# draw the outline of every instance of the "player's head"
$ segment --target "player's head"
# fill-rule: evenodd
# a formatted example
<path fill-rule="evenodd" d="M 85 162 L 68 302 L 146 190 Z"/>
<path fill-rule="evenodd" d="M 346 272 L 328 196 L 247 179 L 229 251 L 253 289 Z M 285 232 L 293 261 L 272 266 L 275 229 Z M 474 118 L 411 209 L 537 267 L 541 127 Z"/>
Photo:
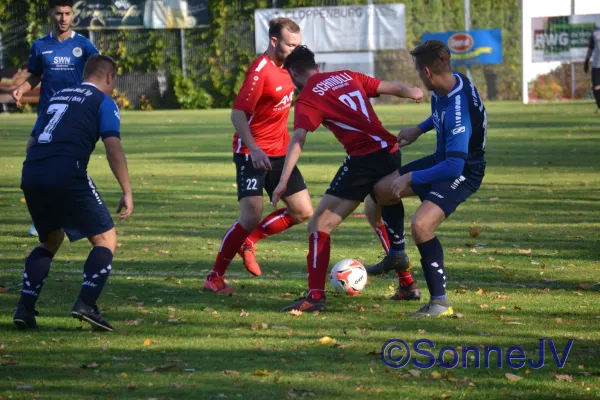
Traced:
<path fill-rule="evenodd" d="M 293 50 L 285 60 L 284 67 L 289 73 L 296 87 L 300 90 L 305 86 L 306 82 L 310 76 L 319 71 L 319 67 L 316 63 L 314 54 L 306 45 L 300 45 Z"/>
<path fill-rule="evenodd" d="M 294 21 L 288 18 L 281 17 L 273 19 L 269 23 L 269 46 L 275 59 L 273 60 L 279 65 L 283 64 L 286 58 L 297 46 L 301 44 L 302 40 L 300 28 Z"/>
<path fill-rule="evenodd" d="M 115 81 L 117 73 L 117 69 L 116 62 L 111 57 L 104 55 L 96 54 L 88 59 L 85 65 L 83 76 L 83 80 L 86 82 L 94 83 L 98 89 L 109 95 L 111 95 L 115 85 Z"/>
<path fill-rule="evenodd" d="M 61 33 L 67 32 L 71 27 L 71 23 L 73 15 L 73 0 L 49 0 L 48 4 L 49 8 L 49 12 L 54 30 Z"/>
<path fill-rule="evenodd" d="M 436 85 L 442 76 L 452 71 L 450 61 L 451 55 L 449 49 L 443 42 L 436 40 L 428 40 L 415 48 L 409 53 L 413 56 L 415 67 L 420 78 L 428 90 L 432 91 L 436 89 Z"/>

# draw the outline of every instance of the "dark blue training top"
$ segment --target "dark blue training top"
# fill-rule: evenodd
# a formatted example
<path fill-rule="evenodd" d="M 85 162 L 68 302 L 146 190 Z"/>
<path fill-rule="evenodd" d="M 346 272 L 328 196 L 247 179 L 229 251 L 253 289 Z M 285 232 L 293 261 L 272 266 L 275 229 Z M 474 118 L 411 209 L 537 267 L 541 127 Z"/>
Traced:
<path fill-rule="evenodd" d="M 118 107 L 112 99 L 90 83 L 85 83 L 61 90 L 49 99 L 48 105 L 41 111 L 39 115 L 31 135 L 34 139 L 24 162 L 24 180 L 44 182 L 54 181 L 57 175 L 68 175 L 64 178 L 86 176 L 87 166 L 91 155 L 99 138 L 120 137 L 120 115 Z"/>
<path fill-rule="evenodd" d="M 484 159 L 487 131 L 487 114 L 481 98 L 477 90 L 471 81 L 462 74 L 455 72 L 456 84 L 447 96 L 440 96 L 437 92 L 433 92 L 431 102 L 432 116 L 418 125 L 423 133 L 435 128 L 437 140 L 435 159 L 437 164 L 445 164 L 438 168 L 434 167 L 429 170 L 413 172 L 413 183 L 420 184 L 431 183 L 460 176 L 460 174 L 468 174 L 470 168 L 485 163 Z"/>
<path fill-rule="evenodd" d="M 39 110 L 43 108 L 47 105 L 48 100 L 57 92 L 62 89 L 80 84 L 83 80 L 83 72 L 85 64 L 88 58 L 99 53 L 95 47 L 88 39 L 83 36 L 73 32 L 71 37 L 61 42 L 56 39 L 51 33 L 35 41 L 32 46 L 28 66 L 28 71 L 35 75 L 42 75 Z"/>

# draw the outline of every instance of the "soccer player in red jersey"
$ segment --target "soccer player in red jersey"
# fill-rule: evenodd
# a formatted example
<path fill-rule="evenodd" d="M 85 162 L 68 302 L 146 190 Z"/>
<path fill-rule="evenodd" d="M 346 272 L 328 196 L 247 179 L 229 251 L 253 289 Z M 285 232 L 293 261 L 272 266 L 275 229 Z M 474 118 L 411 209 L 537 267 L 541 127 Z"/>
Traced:
<path fill-rule="evenodd" d="M 269 33 L 270 39 L 268 49 L 250 65 L 243 84 L 233 105 L 231 119 L 236 130 L 233 140 L 233 159 L 236 165 L 238 196 L 240 207 L 240 217 L 225 233 L 213 267 L 204 284 L 205 289 L 222 294 L 232 293 L 232 289 L 224 280 L 225 272 L 237 252 L 242 257 L 245 268 L 256 277 L 262 273 L 254 255 L 254 247 L 259 240 L 279 233 L 310 218 L 313 213 L 312 203 L 302 175 L 296 167 L 290 172 L 287 190 L 280 195 L 287 207 L 273 212 L 261 221 L 263 209 L 263 189 L 271 196 L 279 181 L 290 137 L 287 128 L 288 116 L 294 92 L 294 85 L 288 73 L 283 67 L 284 60 L 301 41 L 300 27 L 289 18 L 276 18 L 270 22 Z"/>
<path fill-rule="evenodd" d="M 397 138 L 384 128 L 369 101 L 369 97 L 375 97 L 384 94 L 421 101 L 424 92 L 418 88 L 410 88 L 399 82 L 386 82 L 358 73 L 346 70 L 326 73 L 320 73 L 313 54 L 306 46 L 298 46 L 286 59 L 284 66 L 289 72 L 296 86 L 301 92 L 295 106 L 295 130 L 288 149 L 279 183 L 273 192 L 272 203 L 276 207 L 279 199 L 286 191 L 308 133 L 317 130 L 321 123 L 332 132 L 344 147 L 348 155 L 321 200 L 314 216 L 308 225 L 309 237 L 309 252 L 307 258 L 309 289 L 307 296 L 280 311 L 286 312 L 291 310 L 316 311 L 325 309 L 325 283 L 330 257 L 330 234 L 373 190 L 374 186 L 380 179 L 397 170 L 400 166 L 401 156 L 397 146 Z M 397 232 L 403 232 L 404 208 L 402 202 L 382 207 L 382 215 L 390 236 Z M 395 258 L 398 269 L 408 270 L 409 264 L 403 241 L 391 242 L 390 254 Z"/>

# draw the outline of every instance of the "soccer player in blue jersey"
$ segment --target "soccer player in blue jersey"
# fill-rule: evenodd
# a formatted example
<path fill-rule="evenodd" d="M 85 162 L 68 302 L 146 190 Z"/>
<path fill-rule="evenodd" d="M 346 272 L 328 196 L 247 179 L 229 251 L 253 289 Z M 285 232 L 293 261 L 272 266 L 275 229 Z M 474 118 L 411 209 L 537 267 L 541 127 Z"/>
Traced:
<path fill-rule="evenodd" d="M 118 108 L 109 95 L 114 87 L 116 75 L 116 64 L 109 56 L 95 55 L 88 60 L 83 73 L 84 83 L 57 91 L 49 100 L 46 106 L 41 112 L 27 145 L 27 155 L 23 165 L 21 187 L 24 193 L 28 209 L 39 234 L 40 245 L 34 249 L 26 259 L 21 296 L 13 317 L 14 324 L 20 329 L 37 328 L 35 305 L 49 272 L 52 260 L 62 244 L 65 234 L 73 241 L 86 237 L 93 246 L 85 263 L 81 290 L 71 312 L 73 317 L 90 322 L 96 329 L 112 331 L 113 327 L 100 314 L 96 302 L 111 271 L 113 257 L 117 242 L 114 226 L 109 212 L 87 171 L 89 159 L 99 138 L 103 140 L 109 165 L 124 192 L 116 212 L 121 212 L 120 219 L 128 218 L 134 208 L 126 160 L 120 139 L 120 116 Z"/>
<path fill-rule="evenodd" d="M 29 76 L 22 84 L 13 91 L 12 95 L 19 108 L 22 95 L 35 87 L 41 82 L 40 99 L 37 112 L 44 109 L 49 99 L 59 90 L 81 83 L 84 66 L 88 58 L 99 52 L 94 45 L 85 37 L 76 33 L 72 30 L 71 23 L 73 16 L 73 0 L 49 0 L 49 13 L 52 23 L 52 32 L 34 42 L 31 49 L 28 66 Z M 32 235 L 37 235 L 33 225 L 28 232 Z"/>
<path fill-rule="evenodd" d="M 413 217 L 411 226 L 412 236 L 421 255 L 421 262 L 431 301 L 410 316 L 417 317 L 448 316 L 454 313 L 446 294 L 446 277 L 442 246 L 435 234 L 437 227 L 455 211 L 458 206 L 479 189 L 483 179 L 486 165 L 484 158 L 487 129 L 487 114 L 481 98 L 473 83 L 465 75 L 452 71 L 450 61 L 451 55 L 445 44 L 431 39 L 411 51 L 418 74 L 426 88 L 433 92 L 431 102 L 432 116 L 414 128 L 403 129 L 398 136 L 399 147 L 403 147 L 411 144 L 423 134 L 435 128 L 437 144 L 435 153 L 407 164 L 398 171 L 386 177 L 376 185 L 376 192 L 381 193 L 378 187 L 391 185 L 394 195 L 401 198 L 416 195 L 423 201 Z M 367 270 L 371 274 L 380 274 L 395 268 L 387 255 L 384 260 Z M 377 198 L 384 204 L 398 200 Z"/>

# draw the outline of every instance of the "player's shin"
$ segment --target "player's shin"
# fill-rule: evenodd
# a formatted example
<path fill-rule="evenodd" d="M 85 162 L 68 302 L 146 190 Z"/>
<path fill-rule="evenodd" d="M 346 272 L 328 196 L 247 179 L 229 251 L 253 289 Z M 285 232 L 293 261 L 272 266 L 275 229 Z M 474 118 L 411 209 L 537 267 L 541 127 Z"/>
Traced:
<path fill-rule="evenodd" d="M 246 239 L 244 242 L 244 246 L 252 247 L 260 240 L 273 235 L 280 233 L 293 226 L 293 221 L 287 209 L 279 209 L 270 214 L 262 220 L 259 224 Z"/>
<path fill-rule="evenodd" d="M 42 247 L 36 247 L 29 255 L 26 260 L 23 278 L 23 287 L 19 302 L 24 306 L 27 311 L 33 311 L 47 276 L 49 272 L 54 254 Z"/>
<path fill-rule="evenodd" d="M 83 303 L 89 306 L 94 306 L 102 291 L 107 281 L 112 269 L 113 253 L 108 248 L 101 246 L 94 246 L 90 252 L 84 266 L 83 282 L 81 288 L 79 296 Z"/>
<path fill-rule="evenodd" d="M 421 255 L 421 263 L 426 281 L 430 294 L 431 300 L 438 300 L 444 302 L 446 301 L 446 278 L 444 266 L 444 259 L 442 246 L 437 237 L 435 237 L 423 243 L 417 244 L 417 246 Z"/>
<path fill-rule="evenodd" d="M 390 248 L 389 253 L 392 254 L 404 253 L 405 249 L 404 220 L 404 207 L 402 201 L 399 201 L 398 203 L 386 206 L 382 206 L 382 217 L 385 223 L 385 225 L 390 241 Z"/>
<path fill-rule="evenodd" d="M 329 262 L 330 260 L 330 238 L 329 234 L 322 232 L 315 232 L 309 235 L 309 253 L 307 257 L 307 265 L 309 288 L 309 292 L 307 297 L 317 300 L 325 296 L 325 285 Z"/>
<path fill-rule="evenodd" d="M 236 221 L 227 231 L 224 236 L 212 270 L 209 275 L 209 280 L 213 277 L 222 277 L 244 241 L 249 236 L 250 232 L 243 228 L 241 224 Z"/>

